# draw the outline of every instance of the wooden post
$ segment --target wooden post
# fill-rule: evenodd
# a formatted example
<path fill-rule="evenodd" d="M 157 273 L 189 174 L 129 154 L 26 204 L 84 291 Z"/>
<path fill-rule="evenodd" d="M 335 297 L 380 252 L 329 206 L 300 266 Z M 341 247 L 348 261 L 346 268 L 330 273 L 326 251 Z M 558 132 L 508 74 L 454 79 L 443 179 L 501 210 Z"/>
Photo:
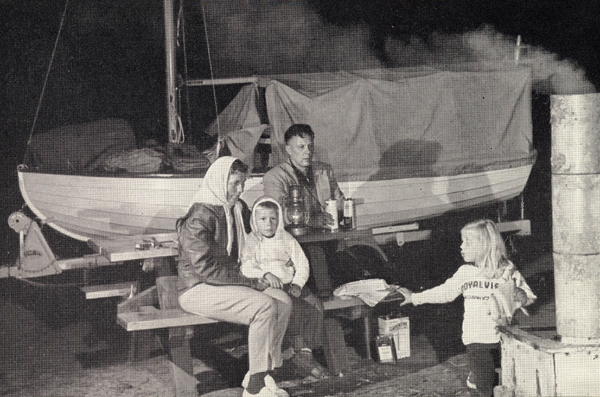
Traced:
<path fill-rule="evenodd" d="M 193 361 L 191 355 L 190 340 L 193 336 L 193 327 L 189 326 L 185 327 L 172 327 L 168 329 L 168 349 L 174 377 L 177 397 L 184 397 L 197 396 L 197 381 L 194 375 L 193 368 Z M 160 309 L 173 309 L 180 308 L 176 287 L 177 276 L 173 276 L 171 258 L 157 258 L 155 264 L 155 269 L 157 277 L 156 282 L 159 300 Z"/>

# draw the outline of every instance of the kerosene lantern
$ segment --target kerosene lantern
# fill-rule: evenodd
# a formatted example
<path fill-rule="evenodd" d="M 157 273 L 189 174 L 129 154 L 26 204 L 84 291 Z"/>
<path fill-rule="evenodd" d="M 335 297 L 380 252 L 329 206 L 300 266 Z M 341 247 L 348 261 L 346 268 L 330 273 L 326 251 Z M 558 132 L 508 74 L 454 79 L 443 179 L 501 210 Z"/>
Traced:
<path fill-rule="evenodd" d="M 292 185 L 289 189 L 289 193 L 286 201 L 285 210 L 285 215 L 289 224 L 286 228 L 292 235 L 297 236 L 308 234 L 308 222 L 309 216 L 301 185 Z"/>

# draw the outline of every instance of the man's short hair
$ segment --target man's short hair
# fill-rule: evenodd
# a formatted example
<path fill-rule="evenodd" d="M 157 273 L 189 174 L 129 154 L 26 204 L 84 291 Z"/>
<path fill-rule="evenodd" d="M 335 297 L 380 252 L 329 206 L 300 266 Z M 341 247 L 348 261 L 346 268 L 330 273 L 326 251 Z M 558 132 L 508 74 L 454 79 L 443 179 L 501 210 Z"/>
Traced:
<path fill-rule="evenodd" d="M 284 135 L 286 146 L 292 138 L 296 136 L 303 138 L 308 136 L 314 141 L 315 134 L 309 124 L 294 124 L 288 128 Z"/>

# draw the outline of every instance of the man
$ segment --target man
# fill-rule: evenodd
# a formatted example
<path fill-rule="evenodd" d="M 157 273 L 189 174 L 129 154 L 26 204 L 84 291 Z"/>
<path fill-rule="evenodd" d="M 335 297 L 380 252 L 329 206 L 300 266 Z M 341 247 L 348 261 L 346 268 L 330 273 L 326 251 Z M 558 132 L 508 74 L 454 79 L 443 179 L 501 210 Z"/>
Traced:
<path fill-rule="evenodd" d="M 334 221 L 333 217 L 325 211 L 327 200 L 337 199 L 338 211 L 342 209 L 344 197 L 334 177 L 332 168 L 327 164 L 312 160 L 314 149 L 314 132 L 308 124 L 293 124 L 285 133 L 284 137 L 286 145 L 285 149 L 288 155 L 288 160 L 267 172 L 263 178 L 264 190 L 265 195 L 272 197 L 283 207 L 291 185 L 302 185 L 309 215 L 309 226 L 317 228 L 326 228 L 332 226 Z M 327 267 L 326 254 L 335 252 L 335 242 L 304 244 L 303 248 L 309 258 L 318 296 L 323 297 L 330 295 L 332 289 Z"/>

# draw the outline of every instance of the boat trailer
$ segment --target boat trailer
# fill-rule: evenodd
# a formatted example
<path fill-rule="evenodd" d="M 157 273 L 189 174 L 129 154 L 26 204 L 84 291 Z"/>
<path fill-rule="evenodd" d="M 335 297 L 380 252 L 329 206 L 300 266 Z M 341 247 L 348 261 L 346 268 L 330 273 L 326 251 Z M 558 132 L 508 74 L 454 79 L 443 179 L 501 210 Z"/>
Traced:
<path fill-rule="evenodd" d="M 106 266 L 111 266 L 134 260 L 141 260 L 145 269 L 152 267 L 149 251 L 153 251 L 152 256 L 158 254 L 162 256 L 177 255 L 177 242 L 175 233 L 91 239 L 87 243 L 95 252 L 91 254 L 72 258 L 60 259 L 56 257 L 45 238 L 39 225 L 20 210 L 9 215 L 8 222 L 10 227 L 19 234 L 19 256 L 14 265 L 10 266 L 0 266 L 0 278 L 14 277 L 19 278 L 33 278 L 60 274 L 64 271 L 78 269 L 91 269 Z M 361 237 L 348 242 L 347 246 L 364 245 L 375 249 L 386 263 L 388 259 L 379 246 L 390 243 L 402 246 L 408 242 L 427 240 L 431 237 L 432 230 L 419 230 L 419 223 L 415 223 L 374 228 L 368 233 L 359 233 Z M 501 232 L 524 236 L 531 234 L 531 221 L 522 218 L 514 221 L 497 222 L 497 226 Z M 113 249 L 105 249 L 114 246 L 119 245 L 118 253 Z M 164 250 L 164 253 L 155 252 Z"/>

